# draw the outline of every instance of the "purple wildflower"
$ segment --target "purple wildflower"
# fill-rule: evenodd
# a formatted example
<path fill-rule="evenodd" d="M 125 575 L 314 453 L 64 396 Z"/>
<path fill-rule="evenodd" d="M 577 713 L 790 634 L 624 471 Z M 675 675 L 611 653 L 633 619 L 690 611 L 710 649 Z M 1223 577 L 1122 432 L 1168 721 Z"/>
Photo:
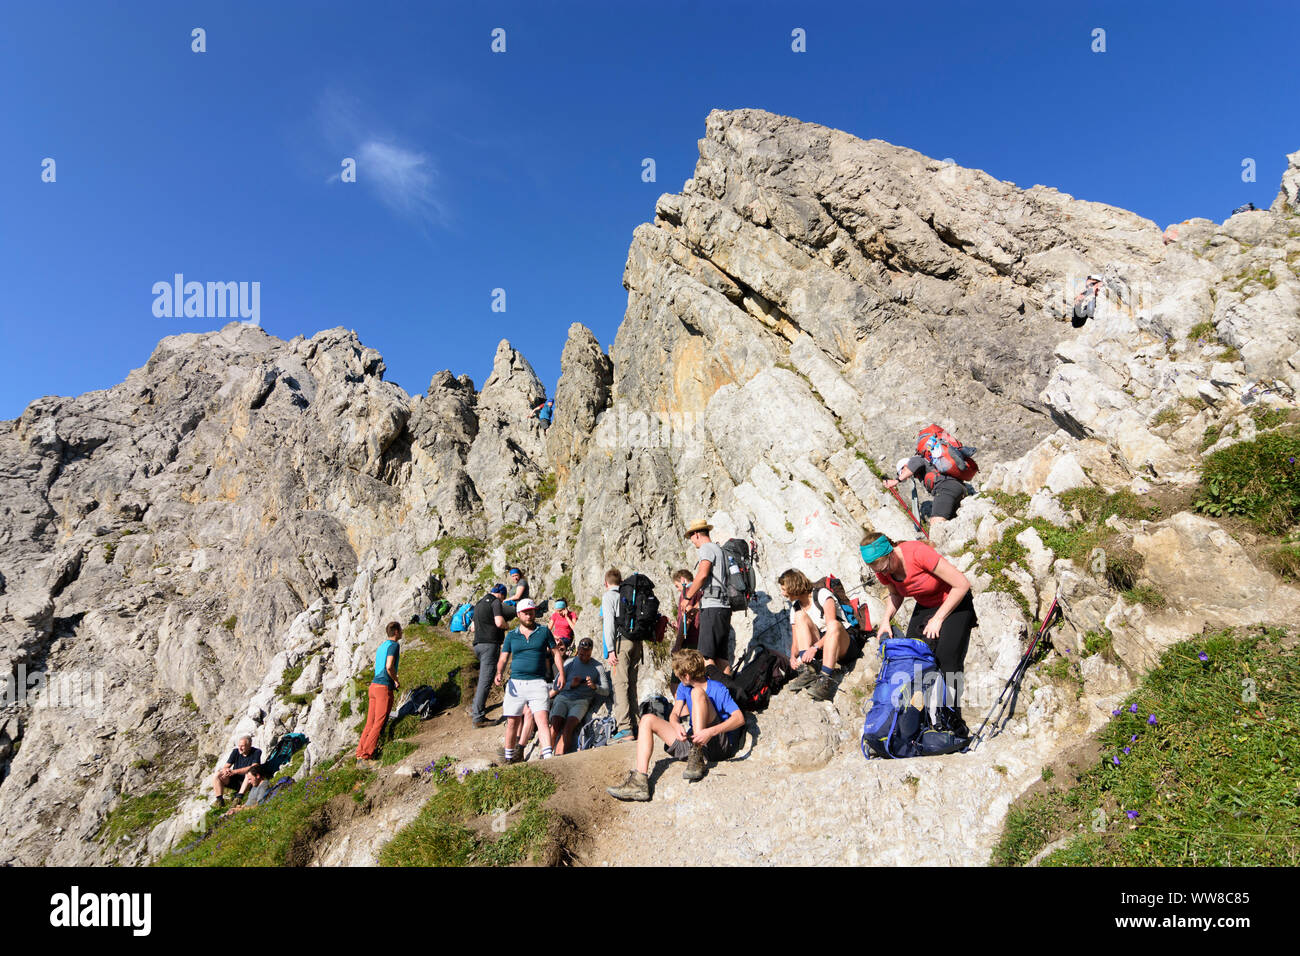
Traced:
<path fill-rule="evenodd" d="M 1207 653 L 1201 652 L 1198 656 L 1202 662 L 1208 662 L 1209 659 Z"/>
<path fill-rule="evenodd" d="M 1116 709 L 1112 711 L 1112 717 L 1116 717 L 1120 715 L 1121 711 L 1117 709 Z"/>
<path fill-rule="evenodd" d="M 1129 819 L 1134 820 L 1138 819 L 1139 815 L 1137 811 L 1130 810 L 1125 813 Z"/>
<path fill-rule="evenodd" d="M 1117 755 L 1112 758 L 1113 765 L 1120 766 L 1120 759 Z"/>
<path fill-rule="evenodd" d="M 1137 738 L 1137 734 L 1133 734 L 1130 739 L 1130 743 L 1136 742 Z"/>
<path fill-rule="evenodd" d="M 1126 756 L 1130 754 L 1130 747 L 1125 747 L 1123 748 L 1123 752 Z"/>
<path fill-rule="evenodd" d="M 1129 709 L 1130 713 L 1136 714 L 1138 711 L 1138 705 L 1134 702 Z"/>
<path fill-rule="evenodd" d="M 1148 724 L 1154 726 L 1158 723 L 1156 716 L 1157 715 L 1151 714 L 1147 721 Z"/>

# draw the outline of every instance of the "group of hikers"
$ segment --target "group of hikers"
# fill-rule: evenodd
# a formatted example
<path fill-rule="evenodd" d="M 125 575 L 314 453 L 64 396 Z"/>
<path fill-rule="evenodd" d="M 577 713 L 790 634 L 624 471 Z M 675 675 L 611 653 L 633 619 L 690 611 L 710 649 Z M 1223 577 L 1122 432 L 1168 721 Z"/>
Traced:
<path fill-rule="evenodd" d="M 543 760 L 575 750 L 575 734 L 594 707 L 610 702 L 609 743 L 636 739 L 636 757 L 625 781 L 607 792 L 619 800 L 650 800 L 649 767 L 657 739 L 671 758 L 686 760 L 685 780 L 702 779 L 710 765 L 738 753 L 748 708 L 733 668 L 732 613 L 748 606 L 754 591 L 751 551 L 737 538 L 720 545 L 710 537 L 714 526 L 701 519 L 685 528 L 685 538 L 695 551 L 695 569 L 672 572 L 672 614 L 660 614 L 653 583 L 647 576 L 608 569 L 600 602 L 600 655 L 591 636 L 575 640 L 579 609 L 557 599 L 548 615 L 529 595 L 529 583 L 519 568 L 508 569 L 508 586 L 495 582 L 475 604 L 465 606 L 480 674 L 468 714 L 476 730 L 498 725 L 485 716 L 491 687 L 503 687 L 504 740 L 498 755 L 507 763 L 520 762 L 535 732 Z M 885 591 L 882 620 L 871 622 L 865 606 L 849 600 L 834 575 L 813 579 L 797 568 L 787 568 L 776 579 L 789 611 L 789 652 L 763 651 L 780 666 L 782 685 L 818 701 L 833 700 L 846 666 L 861 656 L 867 643 L 899 636 L 890 623 L 908 598 L 915 600 L 905 639 L 925 643 L 943 675 L 961 675 L 975 617 L 970 579 L 924 540 L 897 541 L 868 527 L 859 547 L 860 559 Z M 917 454 L 897 462 L 897 477 L 884 482 L 891 492 L 908 479 L 920 480 L 933 495 L 932 525 L 953 518 L 970 489 L 965 482 L 975 472 L 974 451 L 935 425 L 918 435 Z M 402 626 L 393 621 L 376 651 L 365 725 L 354 755 L 360 760 L 374 760 L 399 684 Z M 669 659 L 677 684 L 673 701 L 657 707 L 638 702 L 637 690 L 647 642 L 665 640 L 667 630 L 675 632 Z M 219 805 L 224 788 L 237 788 L 243 796 L 265 786 L 258 751 L 243 737 L 215 780 Z M 960 738 L 970 734 L 961 714 L 959 680 L 948 685 L 935 711 L 936 725 Z M 909 508 L 918 530 L 925 529 Z"/>

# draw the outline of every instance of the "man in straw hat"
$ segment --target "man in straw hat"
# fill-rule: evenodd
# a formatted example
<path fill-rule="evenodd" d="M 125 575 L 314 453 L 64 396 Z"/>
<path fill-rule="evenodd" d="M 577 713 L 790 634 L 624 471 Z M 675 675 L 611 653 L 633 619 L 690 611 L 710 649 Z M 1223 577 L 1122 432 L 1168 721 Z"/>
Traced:
<path fill-rule="evenodd" d="M 726 579 L 726 564 L 721 547 L 710 539 L 711 525 L 702 519 L 691 523 L 686 532 L 686 538 L 698 551 L 699 556 L 693 580 L 684 593 L 684 600 L 688 603 L 699 601 L 699 651 L 708 663 L 719 667 L 729 675 L 731 671 L 729 644 L 731 609 L 727 598 Z"/>

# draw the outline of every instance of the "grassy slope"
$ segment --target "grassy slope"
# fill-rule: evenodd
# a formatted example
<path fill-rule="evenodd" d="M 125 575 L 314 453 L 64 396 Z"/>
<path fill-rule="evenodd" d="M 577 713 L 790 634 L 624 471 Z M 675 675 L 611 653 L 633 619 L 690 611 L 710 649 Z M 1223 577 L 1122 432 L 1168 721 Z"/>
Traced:
<path fill-rule="evenodd" d="M 1058 837 L 1074 833 L 1067 845 L 1047 855 L 1042 865 L 1125 866 L 1295 865 L 1300 862 L 1300 794 L 1292 768 L 1300 764 L 1300 648 L 1281 631 L 1254 629 L 1244 635 L 1222 630 L 1172 647 L 1100 734 L 1102 757 L 1071 787 L 1035 796 L 1011 811 L 991 861 L 997 865 L 1022 865 Z"/>

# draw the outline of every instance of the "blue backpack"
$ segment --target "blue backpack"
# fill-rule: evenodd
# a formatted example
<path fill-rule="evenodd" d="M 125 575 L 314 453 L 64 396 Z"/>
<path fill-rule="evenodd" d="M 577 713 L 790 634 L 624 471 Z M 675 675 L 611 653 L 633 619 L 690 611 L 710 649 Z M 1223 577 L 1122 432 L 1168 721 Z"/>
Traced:
<path fill-rule="evenodd" d="M 463 632 L 468 631 L 471 625 L 474 605 L 466 602 L 457 608 L 450 621 L 449 630 L 453 632 Z"/>
<path fill-rule="evenodd" d="M 934 706 L 945 701 L 946 686 L 933 654 L 926 642 L 897 636 L 882 642 L 880 653 L 883 658 L 864 723 L 860 745 L 864 758 L 903 758 L 950 753 L 965 749 L 968 741 L 932 724 L 930 714 Z M 921 707 L 913 706 L 913 696 L 918 693 L 922 695 Z"/>
<path fill-rule="evenodd" d="M 308 738 L 302 733 L 289 733 L 282 736 L 270 753 L 262 762 L 268 779 L 274 776 L 282 766 L 288 763 L 296 752 L 309 743 Z"/>

